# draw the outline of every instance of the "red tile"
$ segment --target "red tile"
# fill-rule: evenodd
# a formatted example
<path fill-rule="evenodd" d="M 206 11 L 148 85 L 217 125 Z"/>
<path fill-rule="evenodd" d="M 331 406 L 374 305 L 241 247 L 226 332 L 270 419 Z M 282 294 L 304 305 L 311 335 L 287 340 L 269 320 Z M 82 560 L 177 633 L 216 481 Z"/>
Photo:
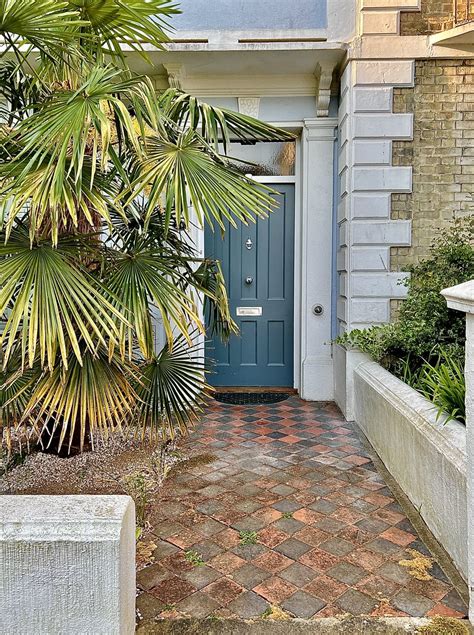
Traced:
<path fill-rule="evenodd" d="M 443 604 L 439 603 L 434 606 L 426 615 L 426 617 L 434 617 L 438 616 L 456 618 L 460 619 L 466 617 L 461 613 Z"/>
<path fill-rule="evenodd" d="M 258 510 L 251 515 L 260 520 L 264 521 L 268 524 L 270 524 L 281 518 L 282 513 L 277 510 L 270 507 L 265 507 Z"/>
<path fill-rule="evenodd" d="M 393 502 L 393 498 L 388 497 L 378 494 L 371 494 L 369 495 L 364 497 L 364 501 L 365 500 L 370 503 L 379 507 L 382 507 L 387 505 Z"/>
<path fill-rule="evenodd" d="M 388 599 L 384 599 L 380 601 L 380 602 L 371 613 L 370 615 L 374 617 L 409 617 L 408 614 L 393 607 Z"/>
<path fill-rule="evenodd" d="M 231 552 L 225 552 L 215 557 L 208 562 L 209 566 L 215 569 L 221 573 L 227 575 L 244 565 L 246 561 Z"/>
<path fill-rule="evenodd" d="M 227 578 L 222 578 L 202 589 L 202 591 L 208 594 L 213 599 L 222 605 L 226 605 L 240 595 L 245 590 L 233 581 Z"/>
<path fill-rule="evenodd" d="M 288 444 L 292 444 L 296 443 L 301 440 L 297 437 L 293 436 L 286 436 L 282 438 L 281 437 L 280 441 Z"/>
<path fill-rule="evenodd" d="M 268 527 L 258 532 L 258 541 L 268 547 L 272 548 L 276 546 L 285 540 L 290 536 L 284 532 L 279 530 L 274 527 Z"/>
<path fill-rule="evenodd" d="M 307 508 L 303 508 L 293 513 L 293 518 L 302 522 L 308 525 L 315 523 L 325 517 L 324 515 L 313 510 Z"/>
<path fill-rule="evenodd" d="M 202 536 L 198 533 L 190 529 L 187 530 L 180 533 L 167 538 L 167 541 L 183 549 L 187 549 L 194 544 L 202 540 Z"/>
<path fill-rule="evenodd" d="M 391 527 L 382 533 L 381 537 L 394 543 L 400 546 L 406 547 L 415 540 L 416 540 L 416 536 L 410 533 L 406 532 L 394 527 Z"/>
<path fill-rule="evenodd" d="M 213 540 L 220 545 L 226 547 L 230 547 L 238 545 L 240 542 L 240 537 L 238 532 L 230 528 L 228 528 L 218 533 L 213 535 Z"/>
<path fill-rule="evenodd" d="M 174 604 L 188 596 L 196 590 L 196 588 L 188 582 L 177 577 L 172 578 L 164 581 L 149 591 L 150 594 L 156 597 L 166 604 Z"/>
<path fill-rule="evenodd" d="M 334 605 L 328 605 L 319 611 L 313 618 L 327 618 L 336 617 L 345 614 L 345 611 L 339 607 Z"/>
<path fill-rule="evenodd" d="M 383 564 L 386 560 L 385 557 L 377 553 L 362 549 L 359 549 L 352 552 L 347 556 L 347 560 L 351 562 L 356 565 L 360 566 L 368 571 L 373 571 Z"/>
<path fill-rule="evenodd" d="M 311 481 L 301 478 L 292 478 L 287 481 L 286 482 L 287 485 L 291 487 L 299 490 L 303 490 L 308 488 L 315 484 Z"/>
<path fill-rule="evenodd" d="M 389 524 L 394 525 L 400 522 L 405 518 L 403 515 L 393 511 L 384 509 L 378 509 L 370 515 L 375 518 L 383 521 Z"/>
<path fill-rule="evenodd" d="M 355 455 L 351 455 L 344 458 L 344 461 L 351 463 L 358 466 L 363 465 L 370 462 L 370 459 L 361 456 Z"/>
<path fill-rule="evenodd" d="M 438 602 L 443 599 L 450 589 L 448 585 L 443 582 L 433 578 L 429 580 L 418 580 L 414 578 L 408 582 L 407 588 L 414 593 L 422 595 Z"/>
<path fill-rule="evenodd" d="M 273 551 L 268 551 L 261 555 L 256 558 L 253 562 L 255 565 L 260 567 L 272 573 L 277 573 L 283 570 L 293 563 L 293 561 L 285 556 L 277 552 Z"/>
<path fill-rule="evenodd" d="M 365 517 L 364 514 L 353 510 L 346 507 L 342 507 L 332 512 L 331 516 L 336 519 L 347 524 L 353 524 Z"/>
<path fill-rule="evenodd" d="M 321 575 L 304 587 L 305 591 L 327 602 L 332 602 L 345 592 L 349 587 L 345 584 L 337 581 L 325 575 Z"/>
<path fill-rule="evenodd" d="M 329 538 L 329 534 L 317 528 L 313 527 L 305 527 L 293 535 L 293 539 L 294 538 L 314 547 L 316 547 L 323 542 Z"/>
<path fill-rule="evenodd" d="M 272 577 L 262 583 L 253 589 L 255 593 L 259 594 L 266 599 L 272 604 L 279 604 L 292 595 L 299 589 L 293 585 L 277 577 Z"/>
<path fill-rule="evenodd" d="M 321 571 L 325 571 L 335 565 L 339 560 L 339 558 L 319 549 L 316 548 L 304 554 L 299 558 L 299 562 L 316 570 Z"/>

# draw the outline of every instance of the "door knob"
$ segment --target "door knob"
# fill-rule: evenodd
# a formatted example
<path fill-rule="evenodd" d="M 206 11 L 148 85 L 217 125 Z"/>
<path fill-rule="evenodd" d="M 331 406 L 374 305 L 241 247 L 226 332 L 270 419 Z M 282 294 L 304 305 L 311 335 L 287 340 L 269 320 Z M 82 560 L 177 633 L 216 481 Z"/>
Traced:
<path fill-rule="evenodd" d="M 249 276 L 245 278 L 245 282 L 248 286 L 249 285 L 253 283 L 253 278 L 250 276 Z"/>

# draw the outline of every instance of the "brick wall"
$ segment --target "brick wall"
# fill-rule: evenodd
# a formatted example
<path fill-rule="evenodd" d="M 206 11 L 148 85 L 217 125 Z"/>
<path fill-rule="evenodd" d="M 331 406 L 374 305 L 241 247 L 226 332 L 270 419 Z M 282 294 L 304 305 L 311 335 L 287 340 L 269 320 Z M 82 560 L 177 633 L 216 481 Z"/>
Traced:
<path fill-rule="evenodd" d="M 413 194 L 392 194 L 392 219 L 412 219 L 412 247 L 392 248 L 391 269 L 397 271 L 406 270 L 407 265 L 427 256 L 435 232 L 447 224 L 454 216 L 474 212 L 474 200 L 471 195 L 474 191 L 474 60 L 427 60 L 416 62 L 415 88 L 394 88 L 394 112 L 414 112 L 414 141 L 393 141 L 393 165 L 413 165 Z"/>
<path fill-rule="evenodd" d="M 468 16 L 468 0 L 430 0 L 421 0 L 421 11 L 413 12 L 401 12 L 400 17 L 400 35 L 416 35 L 433 33 L 448 29 L 453 27 L 455 23 L 459 23 L 474 18 L 474 5 L 471 1 L 470 12 Z"/>

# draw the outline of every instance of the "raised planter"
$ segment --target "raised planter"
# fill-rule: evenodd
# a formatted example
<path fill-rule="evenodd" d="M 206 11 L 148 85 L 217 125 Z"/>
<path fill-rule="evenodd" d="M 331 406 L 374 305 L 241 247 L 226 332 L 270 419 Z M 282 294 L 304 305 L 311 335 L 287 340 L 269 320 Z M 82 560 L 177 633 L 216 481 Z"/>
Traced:
<path fill-rule="evenodd" d="M 433 534 L 446 550 L 463 577 L 467 579 L 468 564 L 466 470 L 466 427 L 457 421 L 446 422 L 437 419 L 437 413 L 432 404 L 416 391 L 374 362 L 366 358 L 355 367 L 352 373 L 354 418 L 391 474 L 419 512 Z"/>

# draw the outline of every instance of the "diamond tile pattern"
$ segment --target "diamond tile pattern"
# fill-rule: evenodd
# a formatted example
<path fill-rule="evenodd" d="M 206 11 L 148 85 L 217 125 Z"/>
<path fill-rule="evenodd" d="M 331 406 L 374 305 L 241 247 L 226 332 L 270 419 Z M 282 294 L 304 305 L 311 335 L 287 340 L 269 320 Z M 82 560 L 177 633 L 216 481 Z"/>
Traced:
<path fill-rule="evenodd" d="M 428 581 L 415 580 L 399 562 L 412 559 L 414 550 L 430 555 L 365 451 L 354 427 L 344 419 L 334 404 L 311 403 L 292 397 L 278 404 L 235 406 L 212 401 L 202 421 L 182 448 L 194 459 L 190 467 L 167 479 L 152 514 L 156 562 L 138 573 L 139 605 L 143 616 L 192 617 L 218 616 L 257 617 L 272 604 L 279 604 L 293 616 L 312 619 L 343 613 L 400 616 L 438 615 L 464 617 L 466 606 L 435 561 Z M 198 552 L 203 562 L 187 559 L 186 552 Z"/>

